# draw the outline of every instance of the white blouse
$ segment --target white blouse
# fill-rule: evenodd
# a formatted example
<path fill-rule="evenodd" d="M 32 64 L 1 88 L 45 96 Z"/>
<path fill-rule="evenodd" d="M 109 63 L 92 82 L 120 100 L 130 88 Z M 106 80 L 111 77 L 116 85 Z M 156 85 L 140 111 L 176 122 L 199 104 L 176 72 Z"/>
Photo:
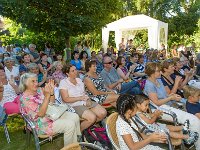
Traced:
<path fill-rule="evenodd" d="M 3 93 L 3 97 L 1 101 L 0 102 L 0 106 L 1 104 L 2 108 L 5 103 L 14 101 L 14 100 L 17 96 L 17 95 L 13 87 L 8 83 L 7 85 L 3 85 L 4 89 Z"/>
<path fill-rule="evenodd" d="M 132 134 L 131 135 L 131 136 L 134 142 L 139 142 L 138 136 L 137 135 L 127 122 L 123 120 L 119 115 L 116 123 L 116 129 L 118 140 L 119 140 L 120 150 L 129 150 L 129 149 L 122 137 L 122 135 Z M 163 149 L 157 146 L 150 145 L 146 145 L 146 146 L 139 150 L 163 150 Z M 134 122 L 131 122 L 131 126 L 138 131 L 138 129 L 136 125 L 135 126 Z"/>

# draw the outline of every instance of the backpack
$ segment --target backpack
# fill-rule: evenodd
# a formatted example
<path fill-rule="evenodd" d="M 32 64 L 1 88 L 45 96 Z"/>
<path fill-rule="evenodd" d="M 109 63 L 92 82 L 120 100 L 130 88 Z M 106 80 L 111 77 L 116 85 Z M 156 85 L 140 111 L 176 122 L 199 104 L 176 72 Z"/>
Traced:
<path fill-rule="evenodd" d="M 3 125 L 5 122 L 7 118 L 7 113 L 6 115 L 5 110 L 1 105 L 0 108 L 0 125 Z"/>
<path fill-rule="evenodd" d="M 89 143 L 93 143 L 98 145 L 102 147 L 106 150 L 108 150 L 112 149 L 112 145 L 107 135 L 106 130 L 105 128 L 101 127 L 92 126 L 88 128 L 83 131 L 83 135 Z"/>

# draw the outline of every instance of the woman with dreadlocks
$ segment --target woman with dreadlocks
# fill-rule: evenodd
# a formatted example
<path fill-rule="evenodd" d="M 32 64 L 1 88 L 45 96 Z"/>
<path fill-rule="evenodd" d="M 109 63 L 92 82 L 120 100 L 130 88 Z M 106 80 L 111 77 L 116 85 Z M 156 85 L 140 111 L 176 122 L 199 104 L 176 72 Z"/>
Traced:
<path fill-rule="evenodd" d="M 121 150 L 163 150 L 163 149 L 157 146 L 150 145 L 151 142 L 164 143 L 166 142 L 166 136 L 163 134 L 157 133 L 153 133 L 149 135 L 148 136 L 139 132 L 138 129 L 137 125 L 132 118 L 136 113 L 137 112 L 137 108 L 135 102 L 135 97 L 130 95 L 120 95 L 117 101 L 117 111 L 119 115 L 116 123 L 117 135 L 119 141 L 120 149 Z"/>

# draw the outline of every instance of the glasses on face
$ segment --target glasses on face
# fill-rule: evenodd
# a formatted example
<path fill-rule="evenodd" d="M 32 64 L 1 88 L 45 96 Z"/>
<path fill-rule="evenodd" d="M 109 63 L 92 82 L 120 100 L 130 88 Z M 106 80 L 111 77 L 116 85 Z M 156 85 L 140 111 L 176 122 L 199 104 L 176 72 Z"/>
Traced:
<path fill-rule="evenodd" d="M 112 61 L 108 62 L 103 64 L 112 64 L 114 62 Z"/>
<path fill-rule="evenodd" d="M 173 62 L 173 60 L 171 59 L 167 59 L 168 64 L 169 63 Z"/>
<path fill-rule="evenodd" d="M 4 63 L 14 63 L 11 61 L 7 61 Z"/>

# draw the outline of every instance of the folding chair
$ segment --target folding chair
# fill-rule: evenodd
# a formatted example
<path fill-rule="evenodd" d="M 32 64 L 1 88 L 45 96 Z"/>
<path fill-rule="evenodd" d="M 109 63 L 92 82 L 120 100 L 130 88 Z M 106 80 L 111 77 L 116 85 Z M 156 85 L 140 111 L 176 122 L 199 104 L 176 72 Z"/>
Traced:
<path fill-rule="evenodd" d="M 62 150 L 80 150 L 84 149 L 91 150 L 105 150 L 103 148 L 97 145 L 91 143 L 81 142 L 79 143 L 73 143 L 69 145 L 68 145 L 61 149 Z"/>
<path fill-rule="evenodd" d="M 119 145 L 118 139 L 116 131 L 116 122 L 118 117 L 118 113 L 114 112 L 116 113 L 113 113 L 107 118 L 106 123 L 106 131 L 109 138 L 111 142 L 114 149 L 116 150 L 120 150 Z"/>
<path fill-rule="evenodd" d="M 182 144 L 182 140 L 180 139 L 173 139 L 173 140 L 171 139 L 169 134 L 167 130 L 163 129 L 160 127 L 161 128 L 156 128 L 156 129 L 150 126 L 148 126 L 148 124 L 141 119 L 138 115 L 135 115 L 134 118 L 133 118 L 138 125 L 140 128 L 141 126 L 142 131 L 141 132 L 147 133 L 151 133 L 155 132 L 164 133 L 167 137 L 168 149 L 170 150 L 174 150 L 174 146 L 178 146 Z"/>
<path fill-rule="evenodd" d="M 59 134 L 60 136 L 60 133 L 53 135 L 51 140 L 50 141 L 50 137 L 47 135 L 38 135 L 36 131 L 35 125 L 34 124 L 26 114 L 22 114 L 22 116 L 26 124 L 26 125 L 25 129 L 26 128 L 27 137 L 26 141 L 27 139 L 27 145 L 31 145 L 30 144 L 31 137 L 30 139 L 31 131 L 34 137 L 34 139 L 36 150 L 40 150 L 40 145 L 45 143 L 51 141 L 52 141 L 53 138 L 58 136 Z M 40 140 L 41 139 L 43 140 Z"/>
<path fill-rule="evenodd" d="M 7 140 L 7 143 L 10 143 L 11 142 L 8 130 L 6 123 L 7 119 L 8 116 L 6 114 L 3 119 L 2 123 L 0 123 L 0 126 L 3 126 L 5 135 Z"/>

